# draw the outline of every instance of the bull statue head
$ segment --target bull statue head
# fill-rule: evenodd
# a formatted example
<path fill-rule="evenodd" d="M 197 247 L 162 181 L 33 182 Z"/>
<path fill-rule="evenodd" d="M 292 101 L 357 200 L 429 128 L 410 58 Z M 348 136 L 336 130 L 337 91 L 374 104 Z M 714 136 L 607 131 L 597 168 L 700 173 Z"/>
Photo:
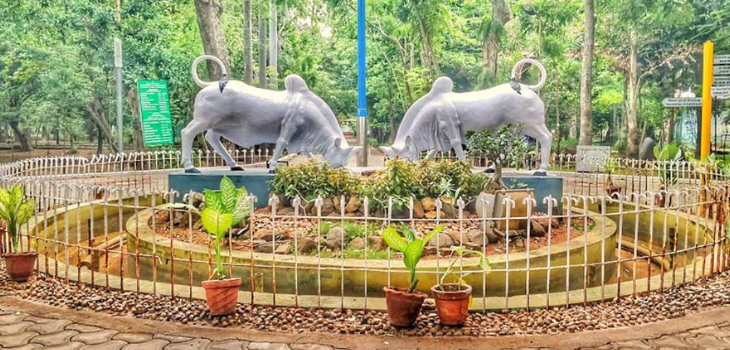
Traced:
<path fill-rule="evenodd" d="M 406 137 L 403 143 L 394 143 L 391 147 L 383 146 L 379 147 L 387 156 L 392 158 L 397 156 L 401 158 L 410 160 L 419 158 L 419 152 L 414 145 L 410 136 L 406 136 Z"/>
<path fill-rule="evenodd" d="M 330 164 L 334 168 L 342 167 L 348 165 L 349 161 L 352 156 L 357 154 L 362 151 L 362 147 L 358 146 L 349 146 L 345 140 L 343 145 L 343 139 L 337 136 L 334 140 L 334 144 L 332 148 L 328 149 L 323 155 L 324 160 Z"/>

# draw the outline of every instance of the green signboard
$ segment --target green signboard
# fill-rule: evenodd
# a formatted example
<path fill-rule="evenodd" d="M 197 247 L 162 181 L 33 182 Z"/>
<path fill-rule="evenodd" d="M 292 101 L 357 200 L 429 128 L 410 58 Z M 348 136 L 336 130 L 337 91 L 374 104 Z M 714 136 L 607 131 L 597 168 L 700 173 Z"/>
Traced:
<path fill-rule="evenodd" d="M 172 144 L 174 141 L 167 82 L 162 80 L 137 80 L 138 87 L 141 122 L 145 146 L 151 146 Z"/>

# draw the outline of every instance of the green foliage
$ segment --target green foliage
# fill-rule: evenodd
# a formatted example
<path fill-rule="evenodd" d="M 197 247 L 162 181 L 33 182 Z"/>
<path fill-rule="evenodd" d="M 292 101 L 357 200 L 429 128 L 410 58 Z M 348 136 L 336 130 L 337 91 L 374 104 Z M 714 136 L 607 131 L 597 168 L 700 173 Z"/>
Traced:
<path fill-rule="evenodd" d="M 292 198 L 298 195 L 304 200 L 309 201 L 316 199 L 319 196 L 326 198 L 334 196 L 351 195 L 357 191 L 359 184 L 359 179 L 346 168 L 331 168 L 326 163 L 314 161 L 310 161 L 293 166 L 285 167 L 277 167 L 275 175 L 270 184 L 270 191 L 279 194 L 283 194 L 288 198 Z"/>
<path fill-rule="evenodd" d="M 472 274 L 472 272 L 465 273 L 461 270 L 458 274 L 454 272 L 455 267 L 457 262 L 460 262 L 464 256 L 475 255 L 480 258 L 479 263 L 480 268 L 487 274 L 491 271 L 491 265 L 486 255 L 479 251 L 470 250 L 463 246 L 452 246 L 451 249 L 452 253 L 456 253 L 456 257 L 451 261 L 447 269 L 442 276 L 439 283 L 440 285 L 444 285 L 448 277 L 453 275 L 454 279 L 453 283 L 462 284 L 464 278 Z"/>
<path fill-rule="evenodd" d="M 244 219 L 250 214 L 251 208 L 251 203 L 248 199 L 245 187 L 237 189 L 231 180 L 225 175 L 221 181 L 219 191 L 215 191 L 206 189 L 204 192 L 204 198 L 206 206 L 201 215 L 202 223 L 207 232 L 214 237 L 213 245 L 216 262 L 216 270 L 212 273 L 222 280 L 226 277 L 223 268 L 221 252 L 221 242 L 228 232 L 229 229 Z"/>
<path fill-rule="evenodd" d="M 504 166 L 511 166 L 515 167 L 520 166 L 527 156 L 529 149 L 525 141 L 521 125 L 508 124 L 499 129 L 497 132 L 486 130 L 476 133 L 474 133 L 467 137 L 467 148 L 471 154 L 483 156 L 495 162 L 495 166 L 498 172 Z"/>
<path fill-rule="evenodd" d="M 0 188 L 0 217 L 5 223 L 7 231 L 10 235 L 12 243 L 12 248 L 14 253 L 20 253 L 20 242 L 19 231 L 22 225 L 28 222 L 33 215 L 35 210 L 35 202 L 33 198 L 25 198 L 25 188 L 21 185 L 17 184 L 12 186 L 10 190 L 4 188 Z"/>
<path fill-rule="evenodd" d="M 653 152 L 657 160 L 661 161 L 660 165 L 659 174 L 660 182 L 665 189 L 672 185 L 676 184 L 678 180 L 676 172 L 672 167 L 670 161 L 677 161 L 681 156 L 680 148 L 678 144 L 670 143 L 664 145 L 664 147 L 660 149 L 658 145 L 654 147 Z"/>
<path fill-rule="evenodd" d="M 389 227 L 383 230 L 381 234 L 387 245 L 392 249 L 403 253 L 404 264 L 410 273 L 410 284 L 408 289 L 408 293 L 412 293 L 417 286 L 418 282 L 416 274 L 417 265 L 422 256 L 424 247 L 432 238 L 440 233 L 444 229 L 444 225 L 439 225 L 424 237 L 420 238 L 416 238 L 414 233 L 404 226 L 401 229 L 405 238 L 402 237 L 395 228 Z"/>

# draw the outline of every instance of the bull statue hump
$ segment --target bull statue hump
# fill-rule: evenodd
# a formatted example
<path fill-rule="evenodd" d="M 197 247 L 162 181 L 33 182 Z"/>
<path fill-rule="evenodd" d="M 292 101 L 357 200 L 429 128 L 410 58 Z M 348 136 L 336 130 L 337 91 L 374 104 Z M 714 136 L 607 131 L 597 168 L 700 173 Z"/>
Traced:
<path fill-rule="evenodd" d="M 469 131 L 497 130 L 505 125 L 521 123 L 525 134 L 536 139 L 541 147 L 541 165 L 535 175 L 544 175 L 549 166 L 549 159 L 552 136 L 545 123 L 545 106 L 537 93 L 546 83 L 546 71 L 543 65 L 533 59 L 524 59 L 517 62 L 513 68 L 511 82 L 484 90 L 462 93 L 453 93 L 453 81 L 447 77 L 440 77 L 434 82 L 431 91 L 414 103 L 406 112 L 397 133 L 394 143 L 391 147 L 380 147 L 389 156 L 398 156 L 408 159 L 417 159 L 423 151 L 429 151 L 429 157 L 436 151 L 450 151 L 452 148 L 460 159 L 466 157 L 462 146 L 465 142 L 464 135 Z M 515 77 L 518 69 L 526 62 L 540 68 L 540 81 L 535 85 L 518 84 Z"/>
<path fill-rule="evenodd" d="M 221 143 L 221 136 L 242 147 L 250 147 L 265 143 L 274 143 L 276 146 L 269 164 L 271 171 L 277 166 L 278 160 L 285 149 L 296 152 L 304 152 L 311 156 L 311 152 L 320 152 L 325 161 L 334 167 L 339 167 L 347 164 L 351 156 L 360 151 L 361 147 L 353 147 L 348 144 L 333 112 L 323 100 L 310 91 L 304 79 L 297 75 L 290 75 L 285 78 L 285 91 L 276 91 L 257 88 L 238 81 L 229 81 L 225 78 L 217 84 L 203 81 L 197 76 L 197 65 L 204 60 L 211 60 L 220 66 L 226 78 L 225 66 L 219 59 L 213 56 L 204 55 L 199 57 L 193 62 L 191 71 L 193 79 L 202 89 L 196 96 L 193 119 L 182 131 L 182 160 L 186 173 L 199 173 L 192 163 L 192 143 L 198 134 L 205 131 L 207 141 L 218 154 L 224 159 L 232 171 L 243 171 Z"/>

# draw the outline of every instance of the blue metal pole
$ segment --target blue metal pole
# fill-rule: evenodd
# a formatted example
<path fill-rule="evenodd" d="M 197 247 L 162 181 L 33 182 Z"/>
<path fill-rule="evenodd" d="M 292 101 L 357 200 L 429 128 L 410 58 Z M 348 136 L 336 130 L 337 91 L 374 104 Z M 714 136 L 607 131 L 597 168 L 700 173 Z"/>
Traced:
<path fill-rule="evenodd" d="M 366 121 L 367 117 L 366 94 L 366 36 L 365 31 L 366 27 L 365 18 L 365 0 L 357 0 L 357 15 L 358 65 L 358 106 L 357 113 L 359 128 L 359 142 L 363 149 L 358 162 L 358 166 L 367 166 L 367 156 L 368 152 L 366 143 L 367 137 L 367 125 Z"/>

